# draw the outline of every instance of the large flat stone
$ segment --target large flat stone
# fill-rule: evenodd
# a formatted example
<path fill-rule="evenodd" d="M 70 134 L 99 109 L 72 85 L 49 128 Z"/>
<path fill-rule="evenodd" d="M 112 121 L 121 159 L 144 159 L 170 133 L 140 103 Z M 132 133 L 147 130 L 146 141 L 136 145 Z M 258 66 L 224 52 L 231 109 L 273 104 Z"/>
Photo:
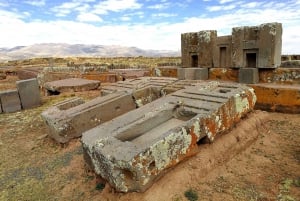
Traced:
<path fill-rule="evenodd" d="M 211 142 L 215 139 L 217 135 L 230 129 L 244 116 L 253 109 L 256 99 L 253 89 L 244 85 L 236 84 L 213 82 L 201 82 L 192 86 L 188 86 L 171 94 L 156 100 L 137 109 L 115 118 L 105 123 L 83 133 L 82 140 L 85 161 L 96 173 L 105 179 L 118 191 L 126 192 L 131 191 L 144 191 L 150 186 L 171 167 L 188 157 L 196 153 L 197 142 L 206 136 Z"/>
<path fill-rule="evenodd" d="M 16 83 L 20 98 L 22 107 L 24 109 L 26 109 L 34 107 L 39 106 L 41 102 L 39 86 L 38 82 L 36 78 L 32 78 L 34 79 L 21 80 L 16 82 Z"/>
<path fill-rule="evenodd" d="M 92 90 L 97 89 L 100 85 L 100 81 L 94 80 L 90 80 L 79 78 L 68 78 L 70 79 L 66 79 L 49 82 L 45 83 L 44 88 L 45 86 L 45 89 L 51 92 L 60 92 L 58 93 L 65 92 L 75 92 Z"/>
<path fill-rule="evenodd" d="M 4 91 L 0 92 L 0 96 L 2 108 L 3 112 L 7 113 L 10 112 L 15 112 L 21 110 L 21 104 L 18 92 L 17 90 L 6 90 L 8 91 Z"/>

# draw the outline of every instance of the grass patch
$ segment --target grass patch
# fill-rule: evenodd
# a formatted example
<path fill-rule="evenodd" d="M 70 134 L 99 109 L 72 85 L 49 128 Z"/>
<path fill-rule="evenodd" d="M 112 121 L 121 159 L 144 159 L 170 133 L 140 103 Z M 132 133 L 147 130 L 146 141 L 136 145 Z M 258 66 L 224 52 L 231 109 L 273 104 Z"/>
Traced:
<path fill-rule="evenodd" d="M 186 190 L 184 194 L 186 198 L 190 201 L 197 201 L 198 199 L 198 195 L 196 191 L 190 188 L 189 190 L 188 188 L 187 192 Z"/>

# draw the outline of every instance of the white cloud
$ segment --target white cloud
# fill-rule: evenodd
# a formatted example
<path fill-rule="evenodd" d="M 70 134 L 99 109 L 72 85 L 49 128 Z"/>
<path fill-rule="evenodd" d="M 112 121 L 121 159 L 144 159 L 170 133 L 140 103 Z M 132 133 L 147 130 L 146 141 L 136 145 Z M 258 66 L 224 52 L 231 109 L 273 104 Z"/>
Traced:
<path fill-rule="evenodd" d="M 232 4 L 231 5 L 223 6 L 213 6 L 207 7 L 207 10 L 211 12 L 218 11 L 232 10 L 232 9 L 236 8 L 236 5 Z"/>
<path fill-rule="evenodd" d="M 118 12 L 118 11 L 131 10 L 138 9 L 142 7 L 142 4 L 138 3 L 137 0 L 107 0 L 105 1 L 101 1 L 96 5 L 95 6 L 93 11 L 91 12 L 98 14 L 105 14 L 109 11 Z"/>
<path fill-rule="evenodd" d="M 219 3 L 222 4 L 223 4 L 235 1 L 236 0 L 220 0 Z"/>
<path fill-rule="evenodd" d="M 174 13 L 155 13 L 151 15 L 153 16 L 151 17 L 174 17 L 178 15 Z"/>
<path fill-rule="evenodd" d="M 101 18 L 97 15 L 90 13 L 82 13 L 77 16 L 77 20 L 81 22 L 101 22 L 103 21 L 102 18 Z"/>
<path fill-rule="evenodd" d="M 148 6 L 149 9 L 156 9 L 160 10 L 169 8 L 171 4 L 172 3 L 167 2 L 163 2 L 159 4 L 156 4 Z"/>
<path fill-rule="evenodd" d="M 120 19 L 123 21 L 130 21 L 132 19 L 130 17 L 126 16 L 122 16 Z"/>
<path fill-rule="evenodd" d="M 33 0 L 29 1 L 24 1 L 24 3 L 29 4 L 33 6 L 45 6 L 46 4 L 46 0 Z"/>
<path fill-rule="evenodd" d="M 237 8 L 230 10 L 230 13 L 220 14 L 216 16 L 202 15 L 199 17 L 191 17 L 184 20 L 179 20 L 175 23 L 141 24 L 134 24 L 124 25 L 120 24 L 103 26 L 89 24 L 87 19 L 97 19 L 92 11 L 92 7 L 88 7 L 82 12 L 78 11 L 78 19 L 81 14 L 81 22 L 77 21 L 60 21 L 62 20 L 28 22 L 23 19 L 27 16 L 19 12 L 9 12 L 0 9 L 0 30 L 6 30 L 1 32 L 0 43 L 0 47 L 11 47 L 19 45 L 28 45 L 36 43 L 43 43 L 47 42 L 54 43 L 68 43 L 72 44 L 77 43 L 91 44 L 114 45 L 134 46 L 146 49 L 171 49 L 176 50 L 180 49 L 180 34 L 186 32 L 194 32 L 202 30 L 217 30 L 219 35 L 226 35 L 231 34 L 231 28 L 239 26 L 253 26 L 269 22 L 283 22 L 283 54 L 300 54 L 300 33 L 299 35 L 300 25 L 299 19 L 300 13 L 299 5 L 295 0 L 288 5 L 280 5 L 266 3 L 262 3 L 258 6 L 252 5 L 254 9 L 250 9 L 243 7 L 238 7 L 236 2 L 232 4 Z M 122 20 L 132 19 L 138 16 L 145 16 L 141 10 L 134 10 L 134 12 L 124 14 Z M 130 8 L 120 5 L 117 10 L 125 10 Z M 87 2 L 74 1 L 73 3 L 78 3 L 82 6 Z M 72 9 L 76 9 L 81 6 L 68 5 L 64 7 L 72 6 Z M 105 7 L 102 7 L 102 11 L 113 11 Z M 88 10 L 91 15 L 83 17 Z M 157 17 L 165 15 L 157 13 Z M 129 1 L 134 5 L 134 0 Z"/>
<path fill-rule="evenodd" d="M 77 8 L 83 4 L 81 2 L 73 1 L 71 2 L 66 2 L 58 6 L 54 7 L 51 9 L 55 14 L 57 16 L 65 16 L 71 13 L 73 8 L 74 9 Z"/>

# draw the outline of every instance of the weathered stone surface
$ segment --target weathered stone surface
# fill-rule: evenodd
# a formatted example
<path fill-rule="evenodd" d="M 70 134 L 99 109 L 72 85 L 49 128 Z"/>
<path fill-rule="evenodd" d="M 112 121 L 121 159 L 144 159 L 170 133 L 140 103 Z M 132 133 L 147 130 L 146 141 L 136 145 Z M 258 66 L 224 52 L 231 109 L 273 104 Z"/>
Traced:
<path fill-rule="evenodd" d="M 113 69 L 115 70 L 111 70 L 108 72 L 116 73 L 119 78 L 118 82 L 119 81 L 128 79 L 132 79 L 141 77 L 150 76 L 150 70 L 136 69 Z"/>
<path fill-rule="evenodd" d="M 257 97 L 257 101 L 255 107 L 255 108 L 263 110 L 275 112 L 292 113 L 300 113 L 300 85 L 290 85 L 270 84 L 255 84 L 250 86 L 255 89 L 255 93 Z"/>
<path fill-rule="evenodd" d="M 82 132 L 92 128 L 102 123 L 112 119 L 120 115 L 132 110 L 136 108 L 135 102 L 133 100 L 130 93 L 124 92 L 117 92 L 102 97 L 98 97 L 86 103 L 77 105 L 77 104 L 81 102 L 76 101 L 76 106 L 72 107 L 75 102 L 69 103 L 69 102 L 62 104 L 56 105 L 48 109 L 42 113 L 42 118 L 46 123 L 49 129 L 49 136 L 56 140 L 57 142 L 64 143 L 68 142 L 71 139 L 81 136 Z M 69 104 L 66 108 L 65 104 Z"/>
<path fill-rule="evenodd" d="M 32 78 L 34 79 L 22 80 L 16 82 L 16 83 L 20 98 L 22 107 L 24 109 L 26 109 L 34 107 L 39 106 L 41 102 L 40 93 L 38 82 L 36 78 Z"/>
<path fill-rule="evenodd" d="M 79 78 L 68 78 L 70 79 L 66 79 L 49 82 L 45 83 L 44 88 L 51 93 L 57 92 L 61 93 L 62 92 L 75 92 L 92 90 L 97 89 L 100 85 L 100 81 L 94 80 L 90 80 Z"/>
<path fill-rule="evenodd" d="M 253 89 L 244 85 L 203 81 L 190 87 L 183 89 L 154 101 L 142 107 L 127 113 L 92 129 L 83 133 L 82 139 L 85 161 L 96 173 L 105 179 L 118 191 L 126 192 L 131 191 L 144 191 L 169 168 L 175 165 L 196 152 L 197 142 L 204 137 L 207 136 L 210 141 L 213 141 L 217 135 L 229 129 L 245 115 L 252 110 L 256 101 L 256 97 Z"/>
<path fill-rule="evenodd" d="M 278 68 L 276 69 L 260 69 L 259 76 L 260 82 L 265 83 L 275 83 L 294 84 L 300 84 L 300 68 Z"/>
<path fill-rule="evenodd" d="M 179 68 L 178 71 L 178 79 L 182 80 L 186 79 L 187 80 L 207 80 L 208 78 L 208 68 Z"/>
<path fill-rule="evenodd" d="M 181 44 L 182 66 L 187 67 L 226 68 L 230 67 L 237 68 L 247 68 L 251 67 L 258 68 L 276 68 L 280 66 L 281 62 L 282 34 L 282 23 L 268 23 L 257 26 L 234 27 L 232 30 L 232 35 L 217 37 L 217 31 L 213 30 L 181 34 Z"/>
<path fill-rule="evenodd" d="M 61 103 L 50 108 L 43 112 L 42 116 L 49 129 L 49 136 L 61 143 L 65 143 L 73 138 L 80 137 L 83 132 L 129 111 L 133 110 L 158 98 L 162 95 L 160 89 L 170 83 L 177 81 L 177 79 L 171 78 L 159 78 L 143 77 L 145 78 L 140 78 L 118 82 L 108 86 L 103 87 L 101 96 L 83 104 L 74 105 L 74 101 L 69 101 Z"/>
<path fill-rule="evenodd" d="M 21 110 L 21 103 L 18 92 L 17 90 L 6 90 L 8 91 L 4 91 L 0 92 L 0 96 L 2 108 L 3 112 L 7 113 L 10 112 L 15 112 Z"/>
<path fill-rule="evenodd" d="M 71 78 L 80 78 L 92 80 L 97 80 L 101 82 L 114 82 L 118 81 L 116 73 L 107 72 L 107 69 L 104 67 L 51 67 L 45 67 L 42 72 L 39 73 L 37 77 L 40 85 L 43 86 L 47 82 Z"/>
<path fill-rule="evenodd" d="M 142 89 L 150 87 L 157 88 L 162 88 L 167 85 L 171 83 L 175 82 L 178 80 L 176 78 L 158 77 L 143 77 L 139 78 L 122 81 L 105 86 L 102 87 L 101 91 L 101 95 L 105 95 L 113 93 L 119 91 L 126 91 L 132 93 L 133 91 Z"/>
<path fill-rule="evenodd" d="M 254 84 L 259 82 L 259 72 L 257 68 L 243 68 L 239 69 L 239 83 L 250 84 Z"/>
<path fill-rule="evenodd" d="M 153 76 L 162 77 L 172 77 L 177 78 L 177 72 L 178 66 L 162 66 L 154 68 L 153 68 L 151 72 L 152 77 Z"/>
<path fill-rule="evenodd" d="M 238 75 L 239 71 L 238 69 L 226 68 L 210 68 L 209 71 L 209 79 L 213 80 L 217 80 L 230 81 L 238 82 Z"/>

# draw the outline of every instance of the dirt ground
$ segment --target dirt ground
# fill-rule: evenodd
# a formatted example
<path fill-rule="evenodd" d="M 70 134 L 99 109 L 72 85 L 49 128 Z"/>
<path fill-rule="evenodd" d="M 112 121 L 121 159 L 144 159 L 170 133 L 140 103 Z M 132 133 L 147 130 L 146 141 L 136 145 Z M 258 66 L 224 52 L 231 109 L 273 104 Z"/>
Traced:
<path fill-rule="evenodd" d="M 257 200 L 266 201 L 270 200 L 291 201 L 300 200 L 300 114 L 285 114 L 256 111 L 246 117 L 230 132 L 222 135 L 212 144 L 199 143 L 199 153 L 187 160 L 182 162 L 169 171 L 144 193 L 118 193 L 107 184 L 85 168 L 82 153 L 80 139 L 72 140 L 68 145 L 62 146 L 48 137 L 46 127 L 40 116 L 41 112 L 55 103 L 72 96 L 80 96 L 88 100 L 100 94 L 97 90 L 85 93 L 71 93 L 55 96 L 43 97 L 41 106 L 36 108 L 8 114 L 0 114 L 0 200 L 24 201 L 47 200 L 52 201 L 85 200 L 122 200 L 175 201 L 198 200 Z M 0 81 L 0 90 L 15 88 L 14 82 L 16 78 L 10 77 Z"/>

